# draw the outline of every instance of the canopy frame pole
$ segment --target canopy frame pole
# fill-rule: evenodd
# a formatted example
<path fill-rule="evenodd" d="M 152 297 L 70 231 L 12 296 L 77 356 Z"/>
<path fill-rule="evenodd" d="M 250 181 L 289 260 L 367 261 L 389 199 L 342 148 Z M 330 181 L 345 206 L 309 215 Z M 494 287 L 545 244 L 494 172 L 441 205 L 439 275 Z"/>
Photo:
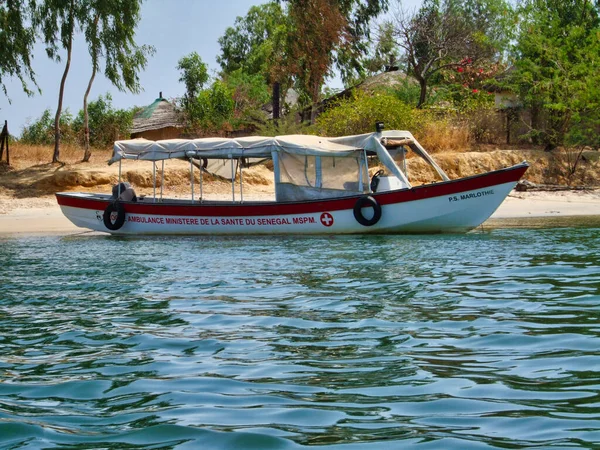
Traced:
<path fill-rule="evenodd" d="M 369 193 L 371 193 L 373 192 L 370 187 L 368 168 L 368 161 L 366 149 L 363 149 L 364 164 L 364 168 L 367 180 L 368 190 L 369 188 Z"/>
<path fill-rule="evenodd" d="M 235 174 L 233 160 L 233 155 L 231 154 L 229 155 L 231 168 L 232 186 L 232 201 L 235 202 Z"/>
<path fill-rule="evenodd" d="M 153 161 L 153 203 L 156 203 L 156 161 Z"/>
<path fill-rule="evenodd" d="M 281 176 L 279 164 L 279 156 L 277 152 L 276 151 L 272 151 L 272 158 L 274 170 L 275 195 L 275 198 L 277 202 L 279 195 L 279 187 L 281 180 Z"/>
<path fill-rule="evenodd" d="M 239 168 L 240 176 L 240 203 L 243 203 L 243 177 L 242 173 L 243 165 L 243 156 L 242 157 L 238 159 Z M 242 155 L 243 155 L 243 151 L 242 150 Z"/>
<path fill-rule="evenodd" d="M 357 157 L 356 159 L 358 163 L 359 169 L 358 190 L 362 192 L 364 192 L 364 181 L 363 172 L 364 174 L 363 167 L 364 163 L 362 159 L 363 158 Z"/>
<path fill-rule="evenodd" d="M 119 160 L 118 182 L 118 187 L 117 191 L 118 195 L 117 194 L 117 199 L 119 199 L 121 194 L 121 184 L 122 166 L 122 160 Z"/>
<path fill-rule="evenodd" d="M 192 158 L 190 158 L 190 170 L 191 188 L 191 200 L 193 204 L 194 202 L 194 180 L 193 165 Z"/>
<path fill-rule="evenodd" d="M 200 169 L 200 198 L 199 200 L 201 204 L 203 201 L 203 179 L 204 169 L 201 164 Z"/>
<path fill-rule="evenodd" d="M 162 160 L 161 177 L 160 195 L 160 199 L 162 203 L 163 198 L 163 194 L 164 178 L 164 159 Z"/>

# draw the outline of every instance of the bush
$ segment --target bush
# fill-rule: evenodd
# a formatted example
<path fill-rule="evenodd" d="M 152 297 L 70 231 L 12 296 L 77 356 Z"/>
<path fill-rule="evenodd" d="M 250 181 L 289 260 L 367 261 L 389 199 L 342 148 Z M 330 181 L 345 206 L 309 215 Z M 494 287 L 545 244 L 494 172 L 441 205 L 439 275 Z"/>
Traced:
<path fill-rule="evenodd" d="M 197 97 L 185 107 L 189 123 L 188 128 L 192 131 L 196 131 L 201 130 L 205 132 L 212 133 L 231 129 L 231 120 L 233 119 L 234 107 L 234 103 L 232 90 L 222 81 L 218 80 L 213 82 L 210 88 L 201 90 Z"/>
<path fill-rule="evenodd" d="M 133 123 L 134 109 L 128 110 L 114 109 L 112 105 L 112 96 L 108 93 L 103 97 L 101 94 L 96 101 L 91 101 L 88 105 L 88 126 L 90 130 L 90 147 L 102 148 L 111 147 L 114 141 L 128 137 Z M 77 117 L 73 122 L 73 126 L 80 138 L 79 142 L 83 145 L 83 110 L 80 110 Z"/>
<path fill-rule="evenodd" d="M 46 109 L 39 118 L 31 124 L 24 126 L 20 141 L 26 144 L 35 145 L 54 145 L 55 139 L 55 132 L 54 127 L 55 117 L 50 109 Z M 62 112 L 59 124 L 61 132 L 61 142 L 67 144 L 75 144 L 78 140 L 77 131 L 73 126 L 73 117 L 69 110 L 67 109 Z"/>
<path fill-rule="evenodd" d="M 341 101 L 335 106 L 329 109 L 318 117 L 315 124 L 311 127 L 311 131 L 318 135 L 339 136 L 373 132 L 376 121 L 383 121 L 387 130 L 406 130 L 411 132 L 427 150 L 433 153 L 441 150 L 464 151 L 468 149 L 470 132 L 467 126 L 457 126 L 455 120 L 456 113 L 441 113 L 431 110 L 424 110 L 415 108 L 398 99 L 395 93 L 369 95 L 358 91 L 350 98 Z"/>
<path fill-rule="evenodd" d="M 424 116 L 423 112 L 413 108 L 393 95 L 387 94 L 378 94 L 370 95 L 356 90 L 351 97 L 340 101 L 317 118 L 312 128 L 315 134 L 331 136 L 340 136 L 367 133 L 374 131 L 376 121 L 383 121 L 387 129 L 412 130 L 418 129 L 423 124 Z"/>

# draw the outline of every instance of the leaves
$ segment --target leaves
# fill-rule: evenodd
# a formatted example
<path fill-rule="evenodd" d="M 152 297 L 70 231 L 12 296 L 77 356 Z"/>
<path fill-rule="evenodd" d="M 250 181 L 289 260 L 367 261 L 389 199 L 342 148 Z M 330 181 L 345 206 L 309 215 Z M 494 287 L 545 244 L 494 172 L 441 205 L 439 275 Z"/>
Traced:
<path fill-rule="evenodd" d="M 177 68 L 181 73 L 179 81 L 185 83 L 186 91 L 184 103 L 192 102 L 209 78 L 207 65 L 202 60 L 197 52 L 193 52 L 188 55 L 181 58 L 178 62 Z"/>
<path fill-rule="evenodd" d="M 400 9 L 397 13 L 394 20 L 396 42 L 404 50 L 408 72 L 418 80 L 421 86 L 421 93 L 418 104 L 420 108 L 427 99 L 427 86 L 442 70 L 459 68 L 467 57 L 469 64 L 489 64 L 501 59 L 503 49 L 511 35 L 510 23 L 512 15 L 512 10 L 506 0 L 425 0 L 417 13 L 411 15 Z"/>
<path fill-rule="evenodd" d="M 530 108 L 541 111 L 545 119 L 532 123 L 532 136 L 538 136 L 548 149 L 564 144 L 571 145 L 598 142 L 598 132 L 600 128 L 600 93 L 597 87 L 600 83 L 600 12 L 598 7 L 581 0 L 558 1 L 554 0 L 526 0 L 519 11 L 522 18 L 517 42 L 514 48 L 515 69 L 509 82 Z"/>
<path fill-rule="evenodd" d="M 29 80 L 35 84 L 35 75 L 31 65 L 31 55 L 35 41 L 35 32 L 34 27 L 27 23 L 32 14 L 33 2 L 28 2 L 17 0 L 8 0 L 0 3 L 0 49 L 2 49 L 2 56 L 0 60 L 0 86 L 7 97 L 8 93 L 3 76 L 16 77 L 21 81 L 23 90 L 29 95 L 33 94 L 28 85 Z"/>

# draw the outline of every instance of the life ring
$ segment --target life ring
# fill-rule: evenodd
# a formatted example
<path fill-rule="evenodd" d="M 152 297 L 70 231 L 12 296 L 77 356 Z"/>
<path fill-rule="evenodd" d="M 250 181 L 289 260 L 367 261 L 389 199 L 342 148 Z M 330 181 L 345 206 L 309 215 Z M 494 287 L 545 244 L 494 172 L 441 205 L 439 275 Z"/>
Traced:
<path fill-rule="evenodd" d="M 365 226 L 371 226 L 376 224 L 380 219 L 382 215 L 382 211 L 381 207 L 375 198 L 371 196 L 361 196 L 357 201 L 355 205 L 353 210 L 354 216 L 358 223 Z M 366 207 L 372 207 L 374 212 L 372 217 L 369 219 L 365 218 L 362 213 L 362 208 Z"/>
<path fill-rule="evenodd" d="M 104 211 L 103 216 L 103 222 L 106 228 L 113 231 L 120 229 L 123 225 L 125 221 L 125 210 L 123 204 L 119 202 L 111 202 Z M 111 217 L 116 211 L 116 218 L 114 222 L 112 222 Z"/>

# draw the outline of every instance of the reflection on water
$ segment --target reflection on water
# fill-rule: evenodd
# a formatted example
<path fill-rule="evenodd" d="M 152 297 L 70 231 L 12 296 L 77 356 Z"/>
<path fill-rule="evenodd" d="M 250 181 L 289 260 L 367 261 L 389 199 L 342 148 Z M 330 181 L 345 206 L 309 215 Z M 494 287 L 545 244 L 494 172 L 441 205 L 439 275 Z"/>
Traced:
<path fill-rule="evenodd" d="M 492 226 L 466 235 L 424 236 L 229 238 L 158 238 L 128 239 L 93 236 L 4 239 L 0 246 L 0 446 L 8 448 L 278 448 L 316 447 L 399 448 L 593 448 L 600 439 L 600 322 L 600 226 L 582 223 L 575 227 L 526 225 L 522 228 Z"/>

